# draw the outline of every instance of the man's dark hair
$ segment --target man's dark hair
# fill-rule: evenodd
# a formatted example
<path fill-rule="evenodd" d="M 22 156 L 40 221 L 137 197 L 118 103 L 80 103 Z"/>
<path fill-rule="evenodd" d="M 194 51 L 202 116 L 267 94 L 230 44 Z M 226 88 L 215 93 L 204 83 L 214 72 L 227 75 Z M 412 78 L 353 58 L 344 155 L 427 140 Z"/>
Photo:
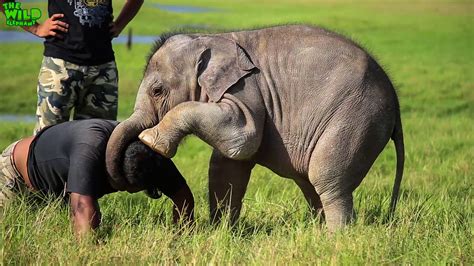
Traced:
<path fill-rule="evenodd" d="M 174 164 L 170 159 L 164 157 L 157 153 L 140 141 L 137 140 L 129 144 L 129 145 L 125 151 L 123 165 L 123 172 L 126 179 L 130 185 L 142 188 L 144 188 L 147 195 L 152 198 L 159 198 L 162 192 L 169 197 L 174 195 L 181 188 L 186 185 L 186 181 Z"/>
<path fill-rule="evenodd" d="M 124 155 L 123 169 L 124 175 L 129 184 L 140 187 L 145 187 L 147 195 L 153 198 L 157 198 L 161 196 L 161 192 L 157 188 L 157 179 L 160 172 L 160 168 L 166 159 L 151 149 L 140 141 L 137 140 L 131 143 L 127 148 Z"/>

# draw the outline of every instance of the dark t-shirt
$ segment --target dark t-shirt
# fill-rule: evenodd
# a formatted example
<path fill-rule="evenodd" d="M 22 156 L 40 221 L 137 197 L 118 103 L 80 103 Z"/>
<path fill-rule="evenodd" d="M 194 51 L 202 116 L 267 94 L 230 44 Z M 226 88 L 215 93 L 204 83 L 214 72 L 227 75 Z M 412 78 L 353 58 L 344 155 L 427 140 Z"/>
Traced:
<path fill-rule="evenodd" d="M 64 187 L 69 192 L 100 197 L 113 191 L 107 181 L 105 166 L 105 153 L 107 142 L 113 130 L 118 123 L 110 120 L 91 119 L 89 120 L 80 120 L 62 123 L 45 129 L 39 133 L 30 146 L 28 158 L 28 172 L 32 185 L 38 190 L 46 194 L 53 194 L 60 197 L 64 191 Z"/>
<path fill-rule="evenodd" d="M 45 194 L 52 194 L 59 197 L 65 192 L 72 192 L 84 195 L 94 196 L 98 198 L 104 195 L 115 191 L 108 182 L 105 164 L 105 153 L 108 140 L 118 122 L 109 120 L 97 119 L 90 119 L 66 122 L 46 128 L 39 132 L 30 145 L 27 164 L 30 180 L 34 188 Z M 167 196 L 173 196 L 186 182 L 181 174 L 171 160 L 156 154 L 159 158 L 159 172 L 151 178 L 156 178 L 155 186 Z"/>
<path fill-rule="evenodd" d="M 58 33 L 64 36 L 64 39 L 53 37 L 48 37 L 44 43 L 45 48 L 44 55 L 65 60 L 72 63 L 80 65 L 99 65 L 114 60 L 114 54 L 111 42 L 112 37 L 109 31 L 109 25 L 112 21 L 112 15 L 113 13 L 111 0 L 48 0 L 48 12 L 50 17 L 54 14 L 64 14 L 64 18 L 59 19 L 69 24 L 69 28 L 67 33 L 58 31 Z"/>

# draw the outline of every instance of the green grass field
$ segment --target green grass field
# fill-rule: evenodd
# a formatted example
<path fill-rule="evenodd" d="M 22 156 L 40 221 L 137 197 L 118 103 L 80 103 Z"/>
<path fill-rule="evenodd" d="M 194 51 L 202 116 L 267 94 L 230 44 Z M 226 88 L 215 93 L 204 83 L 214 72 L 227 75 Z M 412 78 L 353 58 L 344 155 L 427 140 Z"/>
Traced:
<path fill-rule="evenodd" d="M 168 199 L 151 200 L 141 193 L 135 194 L 119 193 L 102 198 L 100 202 L 103 215 L 102 227 L 97 234 L 98 244 L 76 244 L 69 222 L 67 208 L 52 200 L 47 204 L 33 204 L 25 197 L 19 198 L 6 208 L 2 223 L 2 261 L 6 264 L 146 264 L 151 263 L 210 264 L 416 264 L 473 264 L 473 222 L 474 99 L 474 4 L 471 0 L 355 1 L 343 0 L 201 1 L 179 0 L 158 2 L 172 4 L 195 5 L 223 9 L 218 13 L 188 14 L 167 13 L 152 7 L 149 0 L 131 25 L 135 34 L 156 35 L 183 25 L 200 24 L 213 28 L 238 29 L 285 23 L 309 23 L 326 27 L 351 37 L 368 49 L 388 72 L 399 93 L 406 146 L 406 167 L 397 213 L 393 221 L 385 222 L 395 171 L 395 154 L 392 141 L 388 144 L 355 194 L 355 205 L 359 219 L 347 230 L 330 237 L 319 223 L 310 216 L 303 195 L 292 181 L 284 179 L 261 167 L 254 169 L 246 196 L 240 221 L 235 228 L 228 228 L 225 223 L 217 227 L 210 226 L 207 205 L 207 171 L 210 148 L 197 138 L 189 137 L 181 146 L 174 160 L 190 185 L 196 200 L 196 226 L 193 231 L 179 231 L 171 223 L 171 203 Z M 0 44 L 0 114 L 34 114 L 36 98 L 36 81 L 42 57 L 42 45 L 28 43 Z M 120 73 L 120 96 L 119 117 L 126 117 L 131 113 L 149 45 L 140 44 L 129 51 L 122 45 L 114 46 Z M 0 122 L 0 148 L 21 137 L 31 134 L 34 125 L 26 123 Z M 114 1 L 116 14 L 124 1 Z M 28 6 L 47 6 L 42 3 L 32 3 Z M 2 16 L 0 30 L 6 30 Z"/>

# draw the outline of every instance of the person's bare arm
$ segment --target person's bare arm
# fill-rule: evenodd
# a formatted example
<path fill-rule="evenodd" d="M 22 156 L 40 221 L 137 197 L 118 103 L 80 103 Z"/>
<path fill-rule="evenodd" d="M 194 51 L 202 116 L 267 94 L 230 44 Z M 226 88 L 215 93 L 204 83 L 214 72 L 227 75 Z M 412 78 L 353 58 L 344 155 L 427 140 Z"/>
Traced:
<path fill-rule="evenodd" d="M 62 34 L 58 33 L 58 31 L 62 32 L 67 33 L 69 25 L 66 23 L 59 20 L 59 19 L 64 17 L 64 14 L 54 14 L 49 18 L 41 24 L 37 23 L 31 26 L 23 26 L 22 28 L 27 31 L 39 37 L 43 38 L 50 37 L 54 37 L 63 38 Z M 4 15 L 5 11 L 3 5 L 3 4 L 9 2 L 16 2 L 14 1 L 0 0 L 0 10 Z"/>
<path fill-rule="evenodd" d="M 185 185 L 177 191 L 174 195 L 170 196 L 170 197 L 174 204 L 173 209 L 173 223 L 183 222 L 185 224 L 192 223 L 194 220 L 194 199 L 191 191 L 189 187 Z"/>
<path fill-rule="evenodd" d="M 112 37 L 117 37 L 131 20 L 133 19 L 138 12 L 142 5 L 144 1 L 142 0 L 127 0 L 122 9 L 119 15 L 115 21 L 110 24 L 110 32 L 112 35 Z"/>
<path fill-rule="evenodd" d="M 92 231 L 98 227 L 100 223 L 101 215 L 97 199 L 95 197 L 83 195 L 76 193 L 71 193 L 70 197 L 71 215 L 71 219 L 73 224 L 74 232 L 76 236 L 79 240 Z"/>

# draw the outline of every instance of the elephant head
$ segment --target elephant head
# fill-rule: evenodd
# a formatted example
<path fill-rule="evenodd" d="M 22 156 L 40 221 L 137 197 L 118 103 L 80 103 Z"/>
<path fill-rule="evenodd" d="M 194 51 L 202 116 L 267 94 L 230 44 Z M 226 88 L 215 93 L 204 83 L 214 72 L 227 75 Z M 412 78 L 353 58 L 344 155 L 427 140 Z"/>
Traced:
<path fill-rule="evenodd" d="M 123 176 L 121 172 L 121 161 L 124 148 L 144 130 L 158 124 L 169 110 L 181 103 L 190 101 L 213 102 L 218 102 L 227 90 L 255 67 L 242 49 L 235 41 L 220 37 L 212 36 L 175 35 L 157 44 L 147 63 L 144 76 L 139 88 L 133 114 L 116 128 L 111 136 L 107 147 L 106 158 L 106 164 L 110 183 L 117 189 L 123 190 L 125 186 Z"/>

